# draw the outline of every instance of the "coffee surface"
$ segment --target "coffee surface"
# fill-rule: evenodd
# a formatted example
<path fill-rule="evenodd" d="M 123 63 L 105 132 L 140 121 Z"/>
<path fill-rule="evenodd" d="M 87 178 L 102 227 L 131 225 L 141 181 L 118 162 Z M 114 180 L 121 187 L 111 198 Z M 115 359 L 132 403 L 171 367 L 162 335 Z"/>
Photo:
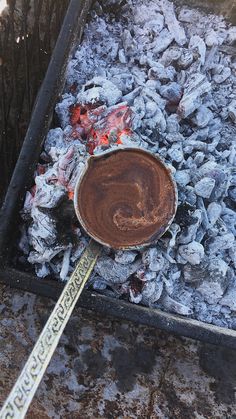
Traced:
<path fill-rule="evenodd" d="M 125 150 L 121 149 L 113 153 L 90 159 L 87 171 L 80 184 L 78 194 L 78 206 L 79 212 L 87 231 L 100 241 L 116 249 L 146 244 L 158 238 L 166 228 L 175 211 L 176 196 L 172 180 L 168 171 L 164 165 L 154 157 L 142 150 L 134 149 Z"/>

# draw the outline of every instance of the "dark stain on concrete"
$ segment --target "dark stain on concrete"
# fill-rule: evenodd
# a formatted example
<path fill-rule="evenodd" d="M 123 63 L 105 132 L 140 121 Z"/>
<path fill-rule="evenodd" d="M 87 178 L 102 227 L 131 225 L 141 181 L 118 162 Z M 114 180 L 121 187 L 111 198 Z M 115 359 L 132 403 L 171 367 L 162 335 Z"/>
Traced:
<path fill-rule="evenodd" d="M 84 373 L 85 369 L 86 366 L 84 364 L 81 359 L 78 356 L 74 358 L 72 362 L 72 367 L 74 371 L 78 376 L 78 377 L 81 376 L 82 373 Z"/>
<path fill-rule="evenodd" d="M 188 406 L 180 400 L 176 394 L 174 386 L 172 384 L 164 382 L 162 386 L 162 393 L 163 393 L 166 400 L 167 405 L 168 409 L 168 412 L 171 418 L 191 419 L 195 419 L 196 416 L 195 416 L 193 407 Z"/>
<path fill-rule="evenodd" d="M 106 419 L 110 419 L 119 418 L 117 417 L 123 418 L 124 416 L 124 412 L 119 402 L 113 401 L 105 400 L 105 405 L 104 414 Z"/>
<path fill-rule="evenodd" d="M 72 356 L 72 357 L 78 354 L 78 352 L 77 348 L 73 345 L 69 344 L 65 344 L 64 347 L 66 352 L 68 356 Z"/>
<path fill-rule="evenodd" d="M 129 351 L 123 347 L 116 348 L 112 352 L 112 365 L 115 370 L 115 378 L 117 381 L 117 386 L 120 391 L 123 392 L 131 391 L 135 384 L 137 376 L 143 374 L 145 375 L 150 374 L 154 366 L 157 353 L 150 349 L 142 345 L 136 345 L 133 349 Z"/>
<path fill-rule="evenodd" d="M 208 399 L 208 394 L 205 395 L 205 396 L 201 393 L 196 391 L 195 393 L 196 395 L 196 401 L 194 407 L 198 414 L 201 414 L 204 418 L 209 419 L 207 418 L 212 419 L 212 410 L 209 406 Z M 223 419 L 219 416 L 214 416 L 214 419 Z M 195 416 L 194 417 L 195 419 Z"/>
<path fill-rule="evenodd" d="M 210 375 L 212 377 L 216 379 L 215 383 L 211 383 L 211 390 L 215 392 L 216 401 L 225 403 L 226 404 L 230 404 L 235 402 L 236 369 L 235 367 L 236 363 L 236 351 L 231 349 L 221 347 L 217 347 L 213 345 L 205 344 L 200 346 L 199 355 L 199 364 L 203 371 Z"/>
<path fill-rule="evenodd" d="M 105 358 L 101 355 L 100 351 L 94 351 L 91 349 L 87 349 L 82 355 L 82 360 L 85 365 L 87 365 L 87 374 L 92 378 L 98 378 L 102 376 L 103 376 L 107 366 L 107 362 Z"/>

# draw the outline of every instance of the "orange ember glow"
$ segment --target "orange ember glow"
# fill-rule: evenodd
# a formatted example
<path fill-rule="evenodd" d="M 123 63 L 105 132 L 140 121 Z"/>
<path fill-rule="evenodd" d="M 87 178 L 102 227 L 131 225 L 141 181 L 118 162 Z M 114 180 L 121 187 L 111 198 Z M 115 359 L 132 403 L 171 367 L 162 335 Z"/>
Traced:
<path fill-rule="evenodd" d="M 108 109 L 103 105 L 96 107 L 89 105 L 86 106 L 76 105 L 70 108 L 70 122 L 74 129 L 79 127 L 79 131 L 81 136 L 81 141 L 85 142 L 89 153 L 93 154 L 95 148 L 102 145 L 107 146 L 111 144 L 122 144 L 122 135 L 126 134 L 127 135 L 131 133 L 131 110 L 126 104 L 122 104 L 120 105 L 116 105 Z"/>
<path fill-rule="evenodd" d="M 73 200 L 74 198 L 74 191 L 70 190 L 68 190 L 68 198 L 69 200 Z"/>

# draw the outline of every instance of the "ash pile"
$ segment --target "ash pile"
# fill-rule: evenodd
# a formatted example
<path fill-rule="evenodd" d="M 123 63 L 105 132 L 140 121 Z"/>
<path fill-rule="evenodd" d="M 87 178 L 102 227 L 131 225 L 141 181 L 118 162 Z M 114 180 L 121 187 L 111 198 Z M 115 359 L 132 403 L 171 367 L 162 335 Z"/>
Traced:
<path fill-rule="evenodd" d="M 235 240 L 236 226 L 235 204 L 236 200 L 236 85 L 236 27 L 231 27 L 219 16 L 203 14 L 185 7 L 175 9 L 173 3 L 166 0 L 154 1 L 127 0 L 119 3 L 118 7 L 113 0 L 95 4 L 81 44 L 76 49 L 68 65 L 65 90 L 55 109 L 59 126 L 49 131 L 35 175 L 35 185 L 27 192 L 22 215 L 20 248 L 22 252 L 19 262 L 32 264 L 38 277 L 54 277 L 66 282 L 89 239 L 80 228 L 74 214 L 72 197 L 75 181 L 89 155 L 122 144 L 141 147 L 159 155 L 169 166 L 177 183 L 179 194 L 179 204 L 176 217 L 168 232 L 159 240 L 158 245 L 142 252 L 134 251 L 112 251 L 104 248 L 88 285 L 99 292 L 136 303 L 159 308 L 220 326 L 236 329 L 236 244 Z"/>

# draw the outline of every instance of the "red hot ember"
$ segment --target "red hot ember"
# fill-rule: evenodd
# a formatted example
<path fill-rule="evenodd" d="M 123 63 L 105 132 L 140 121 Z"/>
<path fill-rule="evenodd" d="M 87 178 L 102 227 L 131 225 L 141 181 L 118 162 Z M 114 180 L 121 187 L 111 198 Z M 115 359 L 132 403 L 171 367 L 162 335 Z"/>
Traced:
<path fill-rule="evenodd" d="M 97 106 L 91 104 L 89 105 L 77 105 L 70 107 L 70 121 L 73 131 L 69 134 L 68 143 L 72 140 L 78 139 L 85 144 L 88 153 L 92 155 L 97 146 L 108 146 L 114 144 L 122 144 L 122 136 L 131 134 L 131 109 L 124 103 L 122 103 L 108 108 L 104 105 Z M 64 155 L 58 162 L 57 169 L 52 175 L 47 177 L 47 183 L 52 184 L 59 185 L 67 189 L 69 199 L 73 201 L 74 193 L 74 184 L 71 180 L 76 163 L 76 150 L 72 143 Z M 46 166 L 38 164 L 36 171 L 37 176 L 44 174 L 46 170 Z M 37 184 L 31 190 L 31 196 L 34 197 L 37 189 Z"/>
<path fill-rule="evenodd" d="M 75 135 L 80 137 L 81 142 L 86 142 L 87 151 L 92 155 L 96 147 L 103 145 L 108 146 L 112 144 L 122 144 L 122 135 L 131 134 L 131 109 L 125 104 L 116 105 L 107 109 L 106 106 L 102 105 L 98 107 L 94 107 L 94 105 L 77 105 L 70 107 L 70 121 L 72 126 L 75 130 Z"/>

